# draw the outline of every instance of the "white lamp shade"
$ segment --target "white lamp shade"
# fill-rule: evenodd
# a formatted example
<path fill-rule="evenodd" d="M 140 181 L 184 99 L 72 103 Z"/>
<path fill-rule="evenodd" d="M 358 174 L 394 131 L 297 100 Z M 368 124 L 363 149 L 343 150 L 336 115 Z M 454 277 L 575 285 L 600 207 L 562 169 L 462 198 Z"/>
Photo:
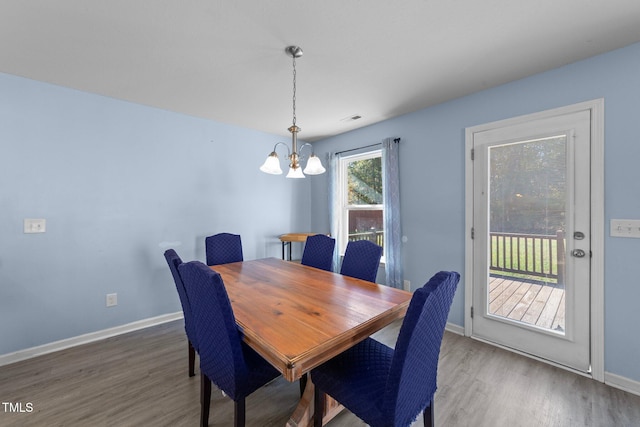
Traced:
<path fill-rule="evenodd" d="M 269 174 L 278 175 L 282 174 L 283 172 L 280 166 L 279 160 L 277 154 L 273 151 L 267 158 L 264 163 L 260 168 L 261 171 Z"/>
<path fill-rule="evenodd" d="M 315 155 L 311 155 L 308 160 L 305 168 L 303 173 L 310 175 L 318 175 L 323 173 L 327 170 L 323 166 L 319 158 Z"/>
<path fill-rule="evenodd" d="M 300 167 L 294 168 L 290 167 L 288 174 L 287 173 L 286 178 L 305 178 L 305 177 Z"/>

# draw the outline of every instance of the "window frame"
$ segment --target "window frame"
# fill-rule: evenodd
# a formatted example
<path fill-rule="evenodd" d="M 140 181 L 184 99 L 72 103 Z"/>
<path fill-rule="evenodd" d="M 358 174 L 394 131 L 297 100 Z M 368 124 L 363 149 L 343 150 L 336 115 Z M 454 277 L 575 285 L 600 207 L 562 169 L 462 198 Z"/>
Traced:
<path fill-rule="evenodd" d="M 386 213 L 384 207 L 384 203 L 363 205 L 350 205 L 348 202 L 348 166 L 351 162 L 376 158 L 380 158 L 382 163 L 382 174 L 383 184 L 382 188 L 384 201 L 384 164 L 382 161 L 382 149 L 378 149 L 342 157 L 339 160 L 338 187 L 338 198 L 339 196 L 341 226 L 339 232 L 339 255 L 343 257 L 349 240 L 349 211 L 365 210 L 369 211 L 374 210 L 378 210 L 382 211 L 383 223 L 383 231 L 384 229 L 385 219 Z M 384 264 L 385 257 L 383 248 L 383 254 L 380 263 Z"/>

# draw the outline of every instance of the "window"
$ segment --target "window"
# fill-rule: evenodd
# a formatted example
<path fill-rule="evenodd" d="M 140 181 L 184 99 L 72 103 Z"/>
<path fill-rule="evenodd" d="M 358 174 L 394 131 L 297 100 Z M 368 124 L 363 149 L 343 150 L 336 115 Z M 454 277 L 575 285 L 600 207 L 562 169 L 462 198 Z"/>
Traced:
<path fill-rule="evenodd" d="M 341 206 L 342 224 L 341 235 L 339 241 L 341 242 L 340 253 L 343 255 L 348 241 L 363 240 L 369 240 L 383 247 L 384 233 L 383 177 L 382 170 L 382 153 L 380 149 L 371 152 L 340 158 L 340 169 L 339 182 Z"/>

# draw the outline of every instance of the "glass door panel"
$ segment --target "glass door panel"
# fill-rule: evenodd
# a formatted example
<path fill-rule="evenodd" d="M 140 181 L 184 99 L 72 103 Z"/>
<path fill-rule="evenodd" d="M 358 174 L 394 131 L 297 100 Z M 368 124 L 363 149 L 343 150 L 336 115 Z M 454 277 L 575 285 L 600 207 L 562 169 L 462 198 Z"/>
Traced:
<path fill-rule="evenodd" d="M 567 135 L 556 135 L 548 137 L 493 146 L 489 148 L 489 247 L 487 301 L 489 314 L 509 321 L 520 322 L 561 333 L 565 331 L 564 264 L 565 255 L 564 244 L 567 192 L 566 167 Z"/>

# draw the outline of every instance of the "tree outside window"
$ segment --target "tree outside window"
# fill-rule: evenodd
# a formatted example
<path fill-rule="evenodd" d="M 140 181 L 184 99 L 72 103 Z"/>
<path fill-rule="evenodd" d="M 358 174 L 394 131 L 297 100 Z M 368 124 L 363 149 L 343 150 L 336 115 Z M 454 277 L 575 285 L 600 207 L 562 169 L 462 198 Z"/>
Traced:
<path fill-rule="evenodd" d="M 348 241 L 363 240 L 369 240 L 383 247 L 384 231 L 383 184 L 381 150 L 348 157 L 341 159 L 341 187 L 343 191 L 342 205 L 343 211 L 343 246 L 341 250 L 345 249 Z"/>

